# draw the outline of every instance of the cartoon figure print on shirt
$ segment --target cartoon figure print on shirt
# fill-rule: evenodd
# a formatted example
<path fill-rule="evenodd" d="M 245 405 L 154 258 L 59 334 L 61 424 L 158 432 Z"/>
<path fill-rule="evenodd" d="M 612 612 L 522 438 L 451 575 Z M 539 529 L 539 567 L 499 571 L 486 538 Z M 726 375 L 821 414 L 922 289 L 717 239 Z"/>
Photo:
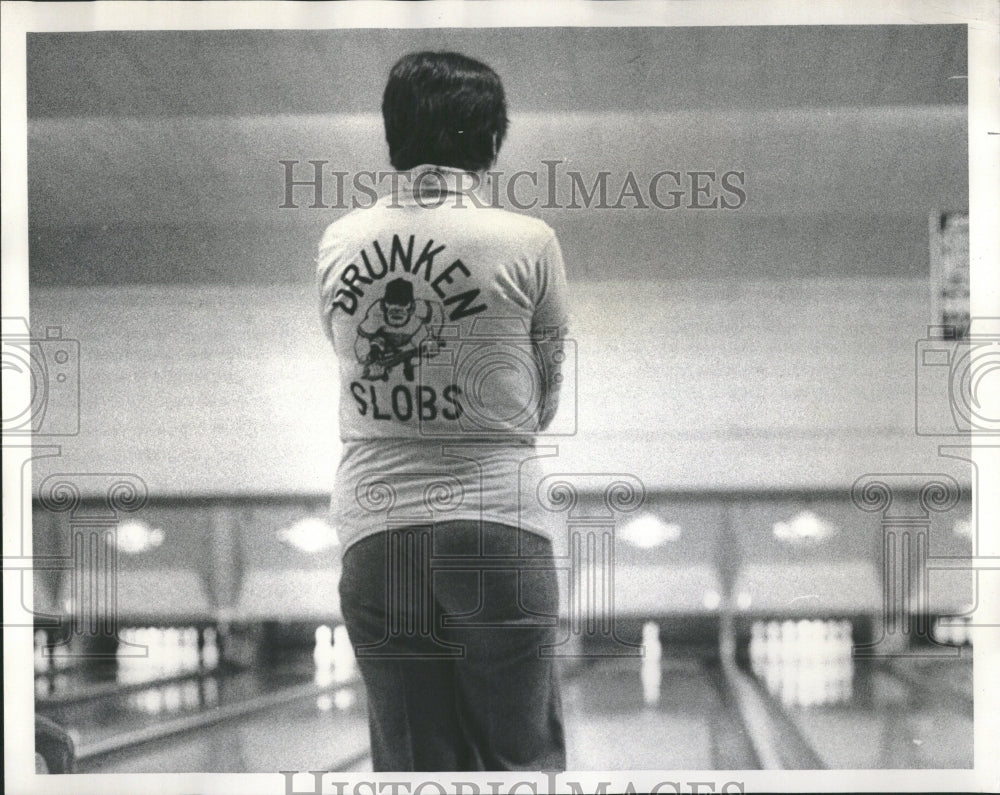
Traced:
<path fill-rule="evenodd" d="M 418 243 L 415 235 L 392 234 L 391 240 L 375 240 L 363 248 L 324 285 L 324 314 L 333 339 L 343 339 L 342 363 L 353 360 L 343 374 L 358 417 L 376 421 L 407 423 L 456 423 L 464 414 L 462 386 L 454 381 L 454 367 L 437 354 L 460 320 L 489 312 L 481 286 L 461 257 L 451 256 L 447 246 L 430 238 Z M 433 357 L 437 366 L 422 374 L 424 365 Z M 330 262 L 329 269 L 340 263 Z"/>
<path fill-rule="evenodd" d="M 401 365 L 406 381 L 412 382 L 415 376 L 414 359 L 418 362 L 422 351 L 425 358 L 436 355 L 440 346 L 440 333 L 444 320 L 443 307 L 437 302 L 414 298 L 413 284 L 402 278 L 397 278 L 386 283 L 384 294 L 369 306 L 362 322 L 358 325 L 354 351 L 358 360 L 364 367 L 362 378 L 369 381 L 387 381 L 393 369 Z"/>

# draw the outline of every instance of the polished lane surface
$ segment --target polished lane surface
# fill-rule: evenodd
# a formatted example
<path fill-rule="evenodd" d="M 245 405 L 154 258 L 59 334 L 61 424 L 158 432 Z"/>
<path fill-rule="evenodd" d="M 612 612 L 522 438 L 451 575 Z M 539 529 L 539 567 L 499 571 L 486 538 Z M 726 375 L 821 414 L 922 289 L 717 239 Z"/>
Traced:
<path fill-rule="evenodd" d="M 713 662 L 694 658 L 657 661 L 654 670 L 640 658 L 594 660 L 564 680 L 563 692 L 570 769 L 737 769 L 754 766 L 754 759 L 735 712 L 722 692 L 721 678 Z M 304 697 L 262 712 L 113 754 L 81 766 L 81 772 L 126 773 L 204 772 L 221 773 L 271 773 L 281 770 L 331 770 L 358 771 L 371 770 L 363 688 L 356 682 L 332 687 L 319 696 Z"/>
<path fill-rule="evenodd" d="M 307 684 L 312 680 L 312 671 L 301 665 L 256 671 L 241 671 L 195 676 L 177 681 L 154 683 L 140 689 L 104 694 L 97 698 L 62 704 L 48 704 L 41 700 L 37 704 L 38 711 L 70 731 L 78 748 L 85 755 L 88 747 L 109 742 L 115 738 L 151 729 L 171 719 L 183 718 L 232 707 L 251 700 Z"/>
<path fill-rule="evenodd" d="M 787 707 L 789 716 L 829 769 L 959 769 L 973 767 L 974 724 L 971 703 L 971 659 L 956 659 L 949 662 L 939 661 L 936 666 L 944 679 L 968 682 L 968 696 L 942 688 L 932 695 L 909 674 L 927 664 L 903 658 L 890 666 L 877 662 L 857 661 L 851 696 L 842 703 L 822 705 Z"/>
<path fill-rule="evenodd" d="M 649 647 L 645 657 L 590 658 L 562 677 L 569 768 L 581 770 L 646 769 L 750 769 L 760 766 L 749 731 L 728 689 L 717 659 L 668 647 L 661 656 Z M 965 657 L 945 660 L 854 661 L 846 677 L 842 663 L 787 668 L 758 675 L 759 690 L 774 702 L 825 768 L 960 768 L 972 765 L 972 706 L 970 649 L 964 649 Z M 209 773 L 271 773 L 281 770 L 370 770 L 364 692 L 356 678 L 339 683 L 321 675 L 308 655 L 259 672 L 196 679 L 201 685 L 215 680 L 218 697 L 179 707 L 196 717 L 257 693 L 280 697 L 266 709 L 81 761 L 79 772 L 124 773 L 204 772 Z M 97 742 L 165 719 L 166 689 L 174 684 L 123 695 L 112 703 L 66 705 L 58 713 L 86 742 Z"/>
<path fill-rule="evenodd" d="M 220 773 L 272 773 L 282 770 L 342 769 L 363 761 L 368 751 L 368 736 L 363 689 L 355 683 L 330 688 L 319 694 L 306 695 L 259 713 L 199 729 L 102 757 L 79 766 L 80 772 L 96 772 L 109 774 L 195 772 Z"/>
<path fill-rule="evenodd" d="M 726 696 L 716 661 L 692 656 L 663 659 L 657 677 L 641 659 L 627 658 L 593 661 L 582 674 L 565 683 L 563 690 L 569 768 L 579 770 L 648 769 L 741 769 L 757 767 L 745 728 L 734 706 Z"/>

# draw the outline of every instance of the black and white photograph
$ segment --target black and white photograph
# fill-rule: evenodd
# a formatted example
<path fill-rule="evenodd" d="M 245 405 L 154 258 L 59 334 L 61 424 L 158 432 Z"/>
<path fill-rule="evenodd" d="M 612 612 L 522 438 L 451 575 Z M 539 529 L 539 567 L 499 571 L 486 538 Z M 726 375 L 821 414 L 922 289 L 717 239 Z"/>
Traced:
<path fill-rule="evenodd" d="M 102 2 L 3 2 L 3 331 L 4 788 L 10 793 L 450 793 L 998 791 L 1000 634 L 1000 246 L 1000 7 L 993 3 L 642 2 Z"/>

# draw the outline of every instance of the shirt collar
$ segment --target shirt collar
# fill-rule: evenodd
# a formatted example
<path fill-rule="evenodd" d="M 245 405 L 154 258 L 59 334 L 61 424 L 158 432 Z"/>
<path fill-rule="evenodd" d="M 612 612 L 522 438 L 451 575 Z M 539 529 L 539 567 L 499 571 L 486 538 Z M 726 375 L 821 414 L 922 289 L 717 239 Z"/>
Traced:
<path fill-rule="evenodd" d="M 423 164 L 406 171 L 400 172 L 398 183 L 398 192 L 400 196 L 426 200 L 449 195 L 466 194 L 474 190 L 481 190 L 485 180 L 484 174 L 451 167 L 429 164 Z"/>

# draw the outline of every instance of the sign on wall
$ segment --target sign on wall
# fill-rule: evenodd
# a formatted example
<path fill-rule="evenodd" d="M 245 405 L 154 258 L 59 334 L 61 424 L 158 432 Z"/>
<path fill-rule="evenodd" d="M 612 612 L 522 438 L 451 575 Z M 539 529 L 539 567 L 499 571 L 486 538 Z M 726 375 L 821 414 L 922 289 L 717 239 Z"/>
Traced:
<path fill-rule="evenodd" d="M 958 340 L 968 338 L 970 322 L 970 302 L 969 219 L 967 211 L 955 212 L 932 212 L 930 218 L 930 261 L 932 321 L 942 338 Z"/>

